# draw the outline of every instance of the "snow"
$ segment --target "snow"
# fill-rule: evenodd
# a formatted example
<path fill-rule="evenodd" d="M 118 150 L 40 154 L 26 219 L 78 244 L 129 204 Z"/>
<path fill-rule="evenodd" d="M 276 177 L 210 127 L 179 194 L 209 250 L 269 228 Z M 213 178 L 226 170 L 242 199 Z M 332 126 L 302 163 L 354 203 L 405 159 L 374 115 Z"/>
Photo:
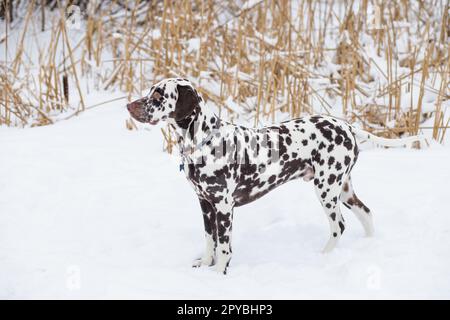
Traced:
<path fill-rule="evenodd" d="M 191 262 L 202 254 L 203 246 L 203 221 L 196 196 L 178 167 L 178 159 L 163 152 L 160 127 L 149 127 L 136 131 L 127 131 L 124 123 L 129 116 L 120 101 L 87 111 L 67 121 L 60 121 L 51 126 L 24 129 L 0 127 L 0 299 L 31 298 L 204 298 L 208 299 L 247 298 L 450 298 L 450 217 L 447 204 L 450 176 L 448 169 L 450 150 L 447 146 L 433 145 L 425 150 L 365 148 L 353 172 L 354 185 L 359 196 L 374 212 L 376 234 L 374 238 L 363 238 L 363 230 L 351 212 L 343 208 L 348 227 L 335 251 L 326 255 L 319 253 L 328 238 L 328 224 L 311 185 L 300 180 L 286 184 L 253 203 L 236 209 L 233 233 L 233 259 L 227 276 L 219 275 L 211 268 L 191 269 Z"/>
<path fill-rule="evenodd" d="M 353 172 L 353 181 L 358 195 L 374 212 L 376 234 L 374 238 L 364 238 L 362 228 L 351 212 L 343 208 L 348 227 L 336 250 L 326 256 L 320 253 L 328 238 L 328 224 L 311 185 L 300 180 L 286 184 L 253 203 L 236 209 L 233 230 L 233 259 L 227 276 L 217 274 L 213 268 L 191 269 L 192 261 L 201 256 L 204 247 L 202 214 L 195 195 L 179 168 L 179 159 L 162 151 L 161 127 L 138 126 L 139 131 L 128 131 L 124 124 L 129 117 L 124 106 L 127 94 L 115 88 L 100 94 L 97 90 L 105 85 L 100 78 L 110 79 L 115 55 L 105 49 L 99 63 L 87 60 L 91 70 L 80 80 L 87 111 L 75 117 L 80 99 L 76 90 L 71 90 L 70 107 L 65 113 L 51 114 L 56 123 L 52 126 L 23 129 L 0 127 L 0 299 L 31 298 L 184 298 L 188 299 L 329 298 L 450 298 L 450 219 L 448 207 L 450 147 L 435 144 L 424 150 L 364 148 Z M 370 99 L 356 94 L 359 104 L 388 104 L 387 95 L 377 96 L 377 92 L 388 84 L 386 58 L 376 54 L 373 38 L 361 33 L 362 54 L 369 63 L 369 73 L 376 82 L 357 84 L 370 94 Z M 26 37 L 27 66 L 36 77 L 39 68 L 38 52 L 52 42 L 49 23 L 42 34 L 33 23 Z M 316 92 L 335 86 L 328 78 L 340 79 L 332 50 L 325 53 L 324 63 L 312 69 L 308 82 Z M 187 76 L 197 85 L 218 96 L 221 90 L 215 71 L 222 72 L 223 62 L 218 56 L 215 68 L 201 71 L 198 77 Z M 222 109 L 223 117 L 245 126 L 254 122 L 252 111 L 230 98 L 226 102 L 234 114 Z M 437 92 L 442 80 L 437 74 L 426 80 L 422 111 L 436 111 Z M 24 27 L 14 26 L 9 30 L 8 51 L 0 50 L 0 60 L 9 61 L 14 56 Z M 416 73 L 412 93 L 403 88 L 400 109 L 407 110 L 419 100 L 421 73 Z M 421 25 L 413 23 L 407 33 L 405 21 L 399 21 L 397 27 L 403 28 L 396 50 L 404 57 L 409 39 L 413 45 L 419 39 L 406 37 Z M 85 32 L 85 23 L 67 31 L 77 61 L 82 56 L 76 45 Z M 331 28 L 324 41 L 330 49 L 335 47 L 340 39 L 339 28 Z M 333 108 L 332 115 L 342 116 L 342 102 L 339 97 L 323 97 Z M 245 82 L 254 78 L 241 70 L 225 65 L 226 71 Z M 196 37 L 184 42 L 186 52 L 197 52 L 203 39 Z M 233 12 L 222 12 L 217 23 L 235 23 Z M 310 100 L 316 112 L 325 112 L 322 101 L 313 95 Z M 255 34 L 269 44 L 277 43 L 277 34 Z M 260 0 L 242 1 L 241 11 L 257 6 Z M 148 79 L 154 82 L 162 76 L 152 74 L 152 62 L 147 63 Z M 259 63 L 260 55 L 249 46 L 249 57 L 252 62 Z M 393 67 L 401 76 L 410 72 L 394 60 Z M 317 10 L 314 21 L 317 31 L 322 25 L 321 10 Z M 161 39 L 161 30 L 152 29 L 150 38 Z M 279 121 L 290 117 L 287 113 L 276 112 L 275 119 Z M 294 1 L 291 16 L 299 18 L 299 9 Z M 245 103 L 253 108 L 257 97 L 249 97 Z M 55 61 L 59 65 L 63 56 L 60 47 Z M 335 24 L 343 12 L 339 11 L 329 23 Z M 121 30 L 111 32 L 116 39 L 123 38 Z M 417 60 L 423 59 L 424 45 L 418 52 Z M 434 115 L 422 125 L 433 126 Z M 445 113 L 450 103 L 448 99 L 441 105 Z M 266 124 L 271 118 L 259 118 L 259 124 Z M 263 60 L 270 61 L 274 56 L 268 53 Z M 27 83 L 18 81 L 13 86 L 22 86 Z M 305 29 L 309 19 L 302 19 Z M 25 78 L 25 69 L 18 76 Z M 5 33 L 1 23 L 0 34 Z"/>

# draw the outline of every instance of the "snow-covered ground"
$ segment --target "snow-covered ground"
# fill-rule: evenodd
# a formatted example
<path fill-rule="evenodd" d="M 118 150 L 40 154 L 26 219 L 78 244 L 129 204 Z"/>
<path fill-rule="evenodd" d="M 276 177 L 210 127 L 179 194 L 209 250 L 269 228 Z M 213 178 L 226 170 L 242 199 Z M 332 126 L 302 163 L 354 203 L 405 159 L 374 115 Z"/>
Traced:
<path fill-rule="evenodd" d="M 216 274 L 213 268 L 191 269 L 191 261 L 200 256 L 204 246 L 202 217 L 197 199 L 178 167 L 177 159 L 162 152 L 162 140 L 159 126 L 137 131 L 126 131 L 124 121 L 129 117 L 123 105 L 116 103 L 94 109 L 68 121 L 61 121 L 52 126 L 23 129 L 0 127 L 0 298 L 22 298 L 307 298 L 450 298 L 450 215 L 448 203 L 450 174 L 450 148 L 436 145 L 421 151 L 406 149 L 369 149 L 362 152 L 353 174 L 354 185 L 359 196 L 374 212 L 376 232 L 375 238 L 364 238 L 362 229 L 352 213 L 344 208 L 348 227 L 337 249 L 329 255 L 319 253 L 328 238 L 328 224 L 311 185 L 300 180 L 286 184 L 256 202 L 236 209 L 233 239 L 234 256 L 227 276 Z"/>

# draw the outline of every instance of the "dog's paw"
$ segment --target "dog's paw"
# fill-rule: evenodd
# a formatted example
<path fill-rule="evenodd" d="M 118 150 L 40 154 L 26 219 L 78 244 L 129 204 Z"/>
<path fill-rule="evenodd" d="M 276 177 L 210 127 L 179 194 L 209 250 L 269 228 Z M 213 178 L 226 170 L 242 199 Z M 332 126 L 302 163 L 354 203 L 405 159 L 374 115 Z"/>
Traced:
<path fill-rule="evenodd" d="M 213 257 L 203 257 L 198 259 L 197 259 L 193 261 L 192 266 L 193 268 L 197 268 L 203 266 L 210 266 L 214 265 L 214 261 Z"/>
<path fill-rule="evenodd" d="M 216 270 L 218 274 L 221 274 L 226 275 L 227 273 L 227 268 L 222 268 L 216 267 Z"/>
<path fill-rule="evenodd" d="M 332 236 L 327 243 L 322 251 L 323 254 L 325 254 L 329 253 L 333 251 L 337 244 L 337 238 Z"/>
<path fill-rule="evenodd" d="M 218 262 L 215 267 L 216 267 L 216 269 L 217 273 L 225 275 L 227 274 L 227 272 L 229 264 L 229 260 L 227 261 Z"/>

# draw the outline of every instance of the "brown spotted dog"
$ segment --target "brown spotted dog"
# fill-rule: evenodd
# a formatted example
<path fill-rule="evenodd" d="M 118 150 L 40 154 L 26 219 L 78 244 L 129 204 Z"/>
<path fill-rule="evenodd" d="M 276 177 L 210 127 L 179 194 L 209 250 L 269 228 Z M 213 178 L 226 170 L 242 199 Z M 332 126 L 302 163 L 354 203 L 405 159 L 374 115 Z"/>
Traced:
<path fill-rule="evenodd" d="M 171 78 L 155 84 L 151 89 L 148 95 L 127 105 L 128 110 L 133 118 L 144 123 L 155 124 L 162 120 L 166 120 L 176 133 L 185 173 L 198 196 L 203 214 L 206 237 L 206 248 L 204 256 L 193 263 L 195 267 L 215 264 L 219 272 L 226 274 L 232 253 L 231 242 L 233 215 L 233 209 L 255 200 L 282 184 L 294 179 L 301 178 L 306 181 L 312 180 L 316 193 L 328 219 L 330 227 L 330 236 L 323 251 L 328 252 L 335 247 L 345 228 L 345 223 L 340 208 L 341 202 L 354 213 L 361 223 L 368 237 L 374 233 L 371 210 L 356 196 L 352 185 L 350 173 L 358 157 L 358 147 L 356 138 L 368 139 L 385 146 L 400 146 L 417 140 L 417 137 L 393 140 L 380 138 L 352 126 L 345 122 L 329 116 L 308 116 L 283 122 L 279 125 L 257 129 L 238 126 L 221 120 L 214 114 L 209 111 L 202 98 L 187 79 Z"/>

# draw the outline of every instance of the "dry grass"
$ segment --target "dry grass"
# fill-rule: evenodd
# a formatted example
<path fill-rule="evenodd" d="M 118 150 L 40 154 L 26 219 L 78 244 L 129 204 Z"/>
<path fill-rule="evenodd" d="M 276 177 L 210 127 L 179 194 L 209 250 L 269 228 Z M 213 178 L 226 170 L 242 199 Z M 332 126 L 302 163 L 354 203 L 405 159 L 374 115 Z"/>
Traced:
<path fill-rule="evenodd" d="M 5 20 L 5 34 L 0 40 L 5 59 L 0 66 L 0 125 L 16 126 L 45 125 L 53 123 L 60 113 L 76 114 L 90 107 L 85 103 L 87 91 L 119 89 L 126 93 L 128 99 L 143 94 L 145 89 L 161 78 L 181 75 L 194 81 L 206 99 L 216 104 L 228 119 L 243 117 L 258 126 L 263 119 L 275 120 L 280 113 L 295 117 L 309 113 L 330 113 L 361 124 L 366 129 L 380 135 L 391 137 L 417 133 L 421 130 L 432 130 L 433 139 L 443 142 L 450 119 L 443 104 L 449 100 L 450 46 L 449 0 L 414 1 L 366 0 L 355 1 L 263 0 L 246 7 L 232 0 L 226 2 L 210 0 L 174 1 L 165 0 L 157 2 L 137 1 L 125 11 L 119 1 L 107 1 L 88 9 L 84 34 L 74 41 L 63 17 L 66 9 L 61 6 L 52 12 L 44 12 L 34 1 L 30 1 L 22 18 L 20 36 L 12 49 Z M 37 59 L 33 60 L 25 45 L 25 40 L 37 43 Z M 45 17 L 45 28 L 51 42 L 40 45 L 41 31 Z M 170 131 L 163 131 L 164 138 L 170 151 Z M 434 117 L 433 126 L 424 127 L 423 122 Z M 137 128 L 132 121 L 126 121 L 127 129 Z M 432 102 L 423 100 L 429 96 L 436 97 Z"/>

